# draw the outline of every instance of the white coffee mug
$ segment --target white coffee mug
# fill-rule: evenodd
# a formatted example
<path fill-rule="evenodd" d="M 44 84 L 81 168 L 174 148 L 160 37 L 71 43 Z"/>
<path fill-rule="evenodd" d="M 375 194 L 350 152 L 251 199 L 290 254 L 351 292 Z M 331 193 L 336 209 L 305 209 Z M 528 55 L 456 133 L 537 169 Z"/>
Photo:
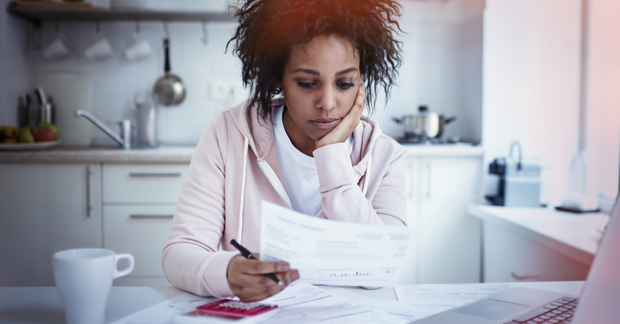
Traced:
<path fill-rule="evenodd" d="M 112 54 L 112 49 L 108 41 L 105 37 L 98 37 L 94 43 L 87 48 L 84 52 L 85 56 L 89 59 L 93 60 L 106 58 Z"/>
<path fill-rule="evenodd" d="M 55 281 L 64 303 L 66 320 L 67 324 L 100 324 L 104 322 L 106 306 L 113 279 L 127 275 L 134 269 L 134 257 L 129 254 L 116 254 L 113 250 L 93 248 L 84 248 L 59 251 L 53 255 L 53 268 Z M 126 269 L 119 271 L 117 267 L 119 259 L 127 259 L 129 264 Z"/>
<path fill-rule="evenodd" d="M 136 38 L 135 43 L 125 50 L 125 55 L 129 60 L 133 60 L 143 58 L 149 56 L 151 53 L 151 47 L 147 40 L 143 39 Z"/>
<path fill-rule="evenodd" d="M 50 58 L 58 58 L 66 56 L 70 53 L 69 49 L 60 37 L 56 37 L 54 40 L 43 49 L 43 53 L 45 57 Z"/>

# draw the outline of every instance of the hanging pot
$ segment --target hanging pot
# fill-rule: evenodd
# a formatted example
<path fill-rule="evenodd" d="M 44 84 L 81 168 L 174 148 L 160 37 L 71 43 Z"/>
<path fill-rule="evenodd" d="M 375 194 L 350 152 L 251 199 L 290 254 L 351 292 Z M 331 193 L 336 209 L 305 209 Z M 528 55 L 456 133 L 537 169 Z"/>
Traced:
<path fill-rule="evenodd" d="M 171 73 L 169 58 L 169 41 L 166 37 L 163 42 L 164 52 L 165 56 L 164 75 L 157 80 L 153 88 L 153 97 L 157 103 L 166 107 L 178 105 L 185 99 L 186 91 L 181 79 L 177 76 Z"/>

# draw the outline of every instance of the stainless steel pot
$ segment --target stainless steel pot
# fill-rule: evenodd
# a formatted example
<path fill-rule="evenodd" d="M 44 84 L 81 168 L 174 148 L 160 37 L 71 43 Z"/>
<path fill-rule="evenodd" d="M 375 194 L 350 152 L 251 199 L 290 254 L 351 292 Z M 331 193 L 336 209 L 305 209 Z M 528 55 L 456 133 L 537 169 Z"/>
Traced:
<path fill-rule="evenodd" d="M 405 137 L 417 137 L 431 139 L 436 138 L 440 138 L 443 132 L 444 125 L 445 125 L 456 120 L 455 116 L 447 118 L 442 115 L 432 112 L 428 112 L 428 108 L 425 106 L 418 107 L 419 113 L 414 115 L 406 115 L 399 118 L 391 118 L 397 123 L 405 125 Z"/>
<path fill-rule="evenodd" d="M 164 75 L 157 80 L 153 88 L 153 97 L 158 103 L 166 107 L 171 106 L 175 106 L 181 103 L 185 99 L 186 91 L 181 79 L 177 76 L 171 73 L 169 58 L 169 41 L 166 37 L 163 42 L 165 57 Z"/>

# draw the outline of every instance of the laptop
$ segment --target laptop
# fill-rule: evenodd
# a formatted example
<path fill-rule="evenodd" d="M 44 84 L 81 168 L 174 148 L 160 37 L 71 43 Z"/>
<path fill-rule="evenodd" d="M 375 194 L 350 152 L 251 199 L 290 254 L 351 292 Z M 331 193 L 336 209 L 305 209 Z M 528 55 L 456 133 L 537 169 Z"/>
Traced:
<path fill-rule="evenodd" d="M 606 324 L 620 324 L 620 194 L 612 210 L 605 234 L 601 240 L 586 280 L 579 297 L 552 292 L 526 288 L 513 288 L 466 305 L 456 308 L 416 321 L 415 324 L 445 324 L 449 323 L 470 324 L 528 324 L 535 323 Z"/>

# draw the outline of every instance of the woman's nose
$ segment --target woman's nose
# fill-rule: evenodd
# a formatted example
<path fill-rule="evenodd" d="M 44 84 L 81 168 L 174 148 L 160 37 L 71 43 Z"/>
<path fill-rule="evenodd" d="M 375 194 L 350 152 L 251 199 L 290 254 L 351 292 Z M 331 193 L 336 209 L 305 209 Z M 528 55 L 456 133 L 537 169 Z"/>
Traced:
<path fill-rule="evenodd" d="M 316 108 L 327 110 L 333 110 L 337 105 L 336 94 L 335 90 L 331 87 L 323 87 L 322 91 L 320 92 L 319 97 L 317 100 Z"/>

